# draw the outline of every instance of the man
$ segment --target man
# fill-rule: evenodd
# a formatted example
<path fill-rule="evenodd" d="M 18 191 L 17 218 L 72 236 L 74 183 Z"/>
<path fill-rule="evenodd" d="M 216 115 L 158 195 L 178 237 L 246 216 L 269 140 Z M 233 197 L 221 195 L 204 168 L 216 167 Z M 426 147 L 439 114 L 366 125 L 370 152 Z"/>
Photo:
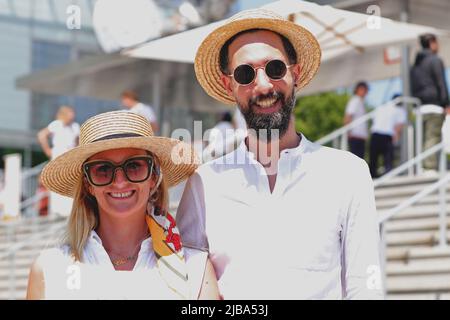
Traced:
<path fill-rule="evenodd" d="M 423 141 L 425 150 L 433 146 L 441 141 L 441 130 L 446 113 L 450 113 L 450 105 L 445 76 L 445 70 L 443 62 L 437 55 L 439 47 L 435 34 L 425 34 L 420 37 L 420 42 L 423 50 L 416 55 L 415 62 L 411 70 L 411 87 L 412 95 L 420 99 L 422 103 L 420 110 L 423 114 L 423 132 L 424 136 Z M 438 166 L 438 160 L 437 156 L 431 156 L 424 160 L 424 168 L 432 172 L 437 170 Z"/>
<path fill-rule="evenodd" d="M 382 298 L 378 245 L 379 239 L 372 183 L 366 163 L 349 153 L 313 144 L 295 130 L 295 123 L 292 111 L 295 104 L 295 93 L 312 79 L 320 64 L 320 47 L 311 33 L 271 12 L 259 9 L 242 12 L 231 18 L 229 22 L 208 35 L 198 50 L 194 66 L 199 82 L 209 95 L 225 103 L 237 103 L 245 118 L 249 129 L 247 137 L 235 151 L 201 166 L 188 180 L 177 214 L 178 222 L 184 245 L 209 251 L 218 279 L 223 299 L 311 299 Z"/>
<path fill-rule="evenodd" d="M 364 100 L 368 92 L 368 86 L 366 82 L 361 81 L 357 83 L 354 90 L 354 94 L 347 104 L 345 112 L 344 124 L 347 124 L 365 115 L 366 111 L 365 109 Z M 368 134 L 367 122 L 364 122 L 353 128 L 349 133 L 348 137 L 348 141 L 349 147 L 351 152 L 356 155 L 363 159 L 365 155 L 365 144 Z"/>
<path fill-rule="evenodd" d="M 122 104 L 132 112 L 144 116 L 150 123 L 155 134 L 159 131 L 159 127 L 156 115 L 152 108 L 149 106 L 140 102 L 136 93 L 132 91 L 126 91 L 121 94 Z"/>
<path fill-rule="evenodd" d="M 370 152 L 370 158 L 369 165 L 371 174 L 373 178 L 378 178 L 378 159 L 380 155 L 382 155 L 384 164 L 385 174 L 393 168 L 394 146 L 398 143 L 403 127 L 406 123 L 407 119 L 407 114 L 402 105 L 402 103 L 394 103 L 390 102 L 378 107 L 376 110 L 371 129 Z M 393 100 L 401 95 L 394 95 Z"/>

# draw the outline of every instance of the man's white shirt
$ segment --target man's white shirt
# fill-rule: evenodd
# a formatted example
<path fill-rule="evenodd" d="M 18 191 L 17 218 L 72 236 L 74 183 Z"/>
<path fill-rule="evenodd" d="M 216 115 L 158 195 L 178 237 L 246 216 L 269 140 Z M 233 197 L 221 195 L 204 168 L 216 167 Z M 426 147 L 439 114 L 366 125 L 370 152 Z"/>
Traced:
<path fill-rule="evenodd" d="M 382 291 L 379 249 L 379 234 L 372 182 L 367 165 L 364 161 L 349 153 L 313 144 L 303 136 L 300 144 L 297 148 L 282 150 L 278 164 L 278 173 L 274 189 L 271 194 L 266 171 L 242 142 L 239 148 L 223 157 L 200 166 L 188 181 L 178 209 L 177 219 L 184 245 L 209 251 L 209 256 L 216 270 L 220 291 L 225 299 L 376 299 L 384 297 Z"/>
<path fill-rule="evenodd" d="M 355 94 L 348 102 L 346 107 L 345 114 L 352 116 L 352 121 L 353 121 L 365 115 L 366 112 L 364 104 L 364 100 L 360 97 Z M 367 122 L 364 122 L 351 129 L 349 134 L 351 137 L 355 137 L 365 139 L 368 137 L 368 129 Z"/>
<path fill-rule="evenodd" d="M 130 112 L 132 112 L 140 115 L 145 117 L 150 123 L 157 122 L 157 118 L 155 113 L 151 107 L 142 103 L 139 102 L 130 109 Z"/>

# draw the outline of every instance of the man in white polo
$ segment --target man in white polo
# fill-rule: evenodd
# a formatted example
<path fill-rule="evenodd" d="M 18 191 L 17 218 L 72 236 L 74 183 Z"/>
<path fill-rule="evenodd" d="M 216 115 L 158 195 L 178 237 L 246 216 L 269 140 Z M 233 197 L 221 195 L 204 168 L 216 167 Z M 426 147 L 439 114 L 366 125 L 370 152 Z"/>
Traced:
<path fill-rule="evenodd" d="M 316 39 L 309 31 L 269 11 L 259 9 L 241 12 L 207 36 L 198 50 L 195 62 L 196 75 L 201 85 L 209 95 L 224 103 L 236 103 L 243 114 L 249 128 L 247 137 L 235 151 L 201 166 L 188 181 L 177 212 L 177 218 L 184 245 L 208 251 L 216 272 L 222 298 L 228 299 L 378 299 L 383 297 L 381 281 L 378 226 L 372 184 L 367 163 L 350 153 L 316 145 L 296 130 L 292 111 L 295 104 L 295 93 L 312 79 L 320 64 L 321 51 Z"/>

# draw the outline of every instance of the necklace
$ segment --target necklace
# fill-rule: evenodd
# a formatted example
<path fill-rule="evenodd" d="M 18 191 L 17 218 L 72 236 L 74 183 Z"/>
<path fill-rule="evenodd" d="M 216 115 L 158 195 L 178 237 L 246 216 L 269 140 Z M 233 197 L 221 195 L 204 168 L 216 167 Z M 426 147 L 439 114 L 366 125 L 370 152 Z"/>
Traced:
<path fill-rule="evenodd" d="M 141 241 L 139 241 L 137 245 L 132 252 L 136 253 L 134 255 L 122 256 L 116 254 L 110 250 L 106 250 L 109 256 L 111 261 L 114 266 L 120 266 L 132 261 L 136 260 L 138 256 L 137 251 L 138 247 L 141 246 L 143 240 L 144 241 L 149 235 L 148 231 L 146 235 Z M 113 259 L 112 256 L 116 256 L 118 257 L 117 259 Z"/>

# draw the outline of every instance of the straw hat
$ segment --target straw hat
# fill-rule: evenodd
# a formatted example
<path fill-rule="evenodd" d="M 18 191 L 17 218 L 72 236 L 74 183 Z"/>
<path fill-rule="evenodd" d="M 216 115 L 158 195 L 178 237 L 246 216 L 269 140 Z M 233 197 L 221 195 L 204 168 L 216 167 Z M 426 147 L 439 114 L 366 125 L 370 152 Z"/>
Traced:
<path fill-rule="evenodd" d="M 287 20 L 275 13 L 271 11 L 263 9 L 255 9 L 243 11 L 231 17 L 226 23 L 209 34 L 202 43 L 197 52 L 194 65 L 197 78 L 199 82 L 206 92 L 212 97 L 227 104 L 231 104 L 235 103 L 234 97 L 230 96 L 224 88 L 220 79 L 222 74 L 219 61 L 220 51 L 226 41 L 236 34 L 242 31 L 252 29 L 267 29 L 278 33 L 286 37 L 292 44 L 297 54 L 297 61 L 301 67 L 301 75 L 297 82 L 297 90 L 309 83 L 316 73 L 319 67 L 321 59 L 321 49 L 315 37 L 307 30 L 301 26 Z"/>
<path fill-rule="evenodd" d="M 200 163 L 193 148 L 187 144 L 175 139 L 154 136 L 150 123 L 143 117 L 128 111 L 114 111 L 100 114 L 90 118 L 80 127 L 80 145 L 49 162 L 44 168 L 41 174 L 43 185 L 50 190 L 65 196 L 73 197 L 76 187 L 82 176 L 82 165 L 88 158 L 97 153 L 108 150 L 123 148 L 135 148 L 147 150 L 154 154 L 159 160 L 163 175 L 169 187 L 177 184 L 192 174 Z"/>

